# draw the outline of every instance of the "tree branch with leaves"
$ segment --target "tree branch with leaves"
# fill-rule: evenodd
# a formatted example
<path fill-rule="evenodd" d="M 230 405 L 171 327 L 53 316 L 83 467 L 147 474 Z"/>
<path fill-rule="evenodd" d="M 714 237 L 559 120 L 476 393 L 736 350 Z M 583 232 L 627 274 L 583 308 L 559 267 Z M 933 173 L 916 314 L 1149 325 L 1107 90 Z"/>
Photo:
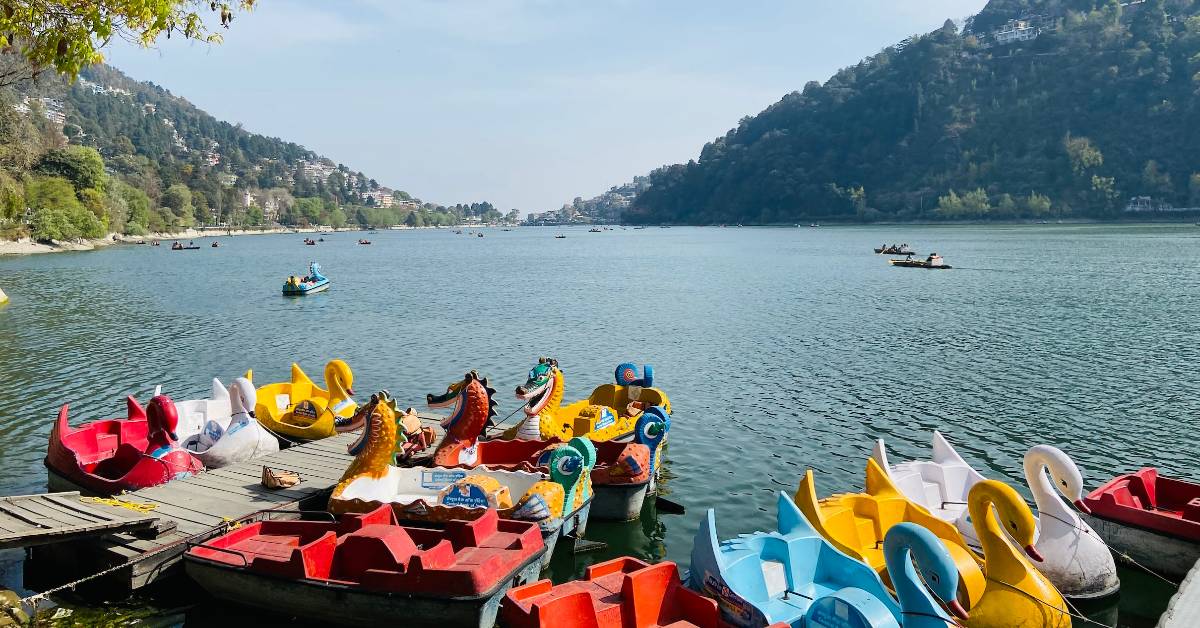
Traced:
<path fill-rule="evenodd" d="M 35 76 L 49 69 L 74 79 L 83 68 L 104 61 L 100 50 L 115 37 L 148 47 L 164 35 L 169 38 L 173 36 L 214 44 L 222 41 L 221 35 L 211 29 L 216 25 L 229 27 L 237 11 L 247 11 L 253 9 L 256 0 L 237 0 L 231 4 L 202 0 L 0 0 L 0 50 L 18 53 L 28 61 L 30 74 L 0 71 L 0 86 Z"/>

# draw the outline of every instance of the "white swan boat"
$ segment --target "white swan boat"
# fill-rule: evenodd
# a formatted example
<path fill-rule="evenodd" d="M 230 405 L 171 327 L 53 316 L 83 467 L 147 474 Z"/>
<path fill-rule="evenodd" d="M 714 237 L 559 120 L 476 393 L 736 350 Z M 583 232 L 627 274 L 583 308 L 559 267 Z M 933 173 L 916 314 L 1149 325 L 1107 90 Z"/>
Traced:
<path fill-rule="evenodd" d="M 1037 506 L 1038 526 L 1035 547 L 1045 560 L 1035 564 L 1066 597 L 1078 599 L 1100 598 L 1116 593 L 1119 589 L 1116 567 L 1110 550 L 1100 537 L 1063 500 L 1063 495 L 1085 513 L 1088 509 L 1082 502 L 1084 491 L 1081 471 L 1065 453 L 1050 445 L 1037 445 L 1028 450 L 1024 458 L 1024 474 Z M 889 475 L 906 497 L 923 506 L 939 518 L 953 523 L 972 547 L 979 548 L 979 541 L 967 510 L 967 496 L 971 487 L 986 479 L 961 457 L 940 432 L 934 431 L 932 446 L 932 459 L 889 464 L 884 439 L 876 440 L 872 456 Z"/>
<path fill-rule="evenodd" d="M 180 420 L 176 430 L 182 447 L 200 459 L 209 470 L 280 451 L 278 440 L 261 426 L 251 412 L 256 403 L 256 390 L 248 378 L 235 378 L 227 390 L 216 377 L 212 382 L 212 398 L 175 403 Z"/>

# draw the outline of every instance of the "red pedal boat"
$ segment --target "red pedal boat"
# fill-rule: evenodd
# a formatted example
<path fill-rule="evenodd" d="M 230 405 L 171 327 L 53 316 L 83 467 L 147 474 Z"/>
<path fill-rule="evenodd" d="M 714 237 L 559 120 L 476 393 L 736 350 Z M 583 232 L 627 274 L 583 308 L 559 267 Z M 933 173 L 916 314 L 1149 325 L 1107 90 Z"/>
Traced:
<path fill-rule="evenodd" d="M 668 626 L 675 628 L 719 628 L 720 614 L 716 602 L 687 589 L 681 583 L 677 566 L 672 561 L 650 565 L 636 558 L 624 557 L 589 566 L 584 580 L 568 582 L 557 586 L 546 580 L 511 589 L 502 605 L 502 621 L 507 628 L 552 628 L 569 626 L 579 628 L 654 628 Z"/>
<path fill-rule="evenodd" d="M 501 617 L 504 628 L 555 628 L 568 626 L 578 628 L 725 628 L 716 601 L 683 587 L 675 562 L 664 562 L 652 565 L 632 557 L 623 557 L 589 566 L 584 579 L 555 586 L 548 580 L 513 588 L 502 603 Z M 787 628 L 786 623 L 777 623 L 769 628 Z"/>
<path fill-rule="evenodd" d="M 1108 545 L 1159 572 L 1182 578 L 1200 558 L 1200 484 L 1159 476 L 1156 468 L 1143 468 L 1137 472 L 1118 476 L 1090 493 L 1082 501 L 1090 511 L 1087 520 Z"/>
<path fill-rule="evenodd" d="M 204 467 L 200 460 L 179 445 L 175 432 L 178 421 L 176 407 L 167 395 L 153 397 L 145 409 L 131 396 L 127 398 L 127 418 L 95 421 L 73 429 L 68 424 L 68 404 L 63 404 L 51 433 L 45 464 L 48 469 L 48 484 L 52 490 L 79 490 L 106 495 L 153 486 L 203 471 Z"/>
<path fill-rule="evenodd" d="M 305 622 L 326 622 L 351 625 L 458 626 L 493 627 L 501 600 L 511 586 L 534 580 L 540 571 L 540 559 L 545 550 L 537 523 L 500 519 L 494 509 L 474 521 L 451 521 L 435 528 L 400 526 L 389 506 L 385 505 L 366 514 L 342 516 L 338 521 L 268 520 L 247 524 L 204 544 L 192 547 L 185 555 L 185 569 L 190 576 L 216 598 L 294 616 Z"/>

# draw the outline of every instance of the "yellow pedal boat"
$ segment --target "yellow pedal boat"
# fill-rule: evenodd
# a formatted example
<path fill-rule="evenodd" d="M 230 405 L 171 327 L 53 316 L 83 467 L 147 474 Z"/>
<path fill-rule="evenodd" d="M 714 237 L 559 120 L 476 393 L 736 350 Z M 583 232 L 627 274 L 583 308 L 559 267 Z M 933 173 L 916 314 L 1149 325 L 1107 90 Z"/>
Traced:
<path fill-rule="evenodd" d="M 1041 560 L 1034 546 L 1037 523 L 1029 507 L 1011 486 L 994 480 L 985 480 L 973 486 L 968 493 L 968 512 L 984 553 L 986 586 L 981 598 L 971 610 L 966 625 L 970 628 L 1002 628 L 1014 626 L 1056 628 L 1069 628 L 1072 624 L 1065 600 L 1051 582 L 1031 564 L 1027 556 Z"/>
<path fill-rule="evenodd" d="M 516 397 L 525 403 L 523 409 L 526 417 L 520 424 L 504 432 L 503 439 L 547 440 L 556 438 L 565 442 L 574 437 L 585 437 L 595 442 L 633 440 L 638 420 L 646 409 L 656 406 L 661 407 L 667 415 L 671 414 L 670 401 L 665 393 L 651 386 L 653 379 L 653 369 L 649 366 L 643 367 L 644 377 L 638 379 L 635 365 L 626 363 L 616 367 L 615 384 L 605 384 L 595 388 L 588 398 L 563 406 L 565 380 L 557 360 L 552 358 L 541 358 L 530 372 L 526 384 L 516 387 Z"/>
<path fill-rule="evenodd" d="M 291 381 L 264 385 L 257 389 L 256 417 L 264 427 L 287 438 L 307 441 L 323 439 L 359 427 L 347 420 L 354 416 L 357 406 L 352 397 L 353 376 L 350 368 L 343 360 L 333 359 L 325 366 L 324 373 L 326 389 L 319 388 L 294 362 L 291 368 Z M 252 372 L 247 372 L 246 378 L 252 380 Z"/>
<path fill-rule="evenodd" d="M 954 525 L 937 518 L 921 506 L 908 500 L 872 458 L 867 463 L 865 493 L 837 494 L 818 500 L 812 470 L 806 471 L 795 496 L 794 501 L 817 531 L 841 551 L 870 565 L 890 587 L 883 550 L 883 540 L 888 530 L 897 523 L 908 522 L 927 528 L 945 544 L 960 573 L 959 602 L 974 616 L 973 606 L 982 598 L 985 588 L 983 561 L 971 551 Z"/>

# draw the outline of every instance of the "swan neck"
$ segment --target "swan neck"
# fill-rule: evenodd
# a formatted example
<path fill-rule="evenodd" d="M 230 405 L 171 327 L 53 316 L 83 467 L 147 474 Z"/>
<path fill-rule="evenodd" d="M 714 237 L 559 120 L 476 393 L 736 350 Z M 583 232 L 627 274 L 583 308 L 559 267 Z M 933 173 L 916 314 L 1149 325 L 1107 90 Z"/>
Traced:
<path fill-rule="evenodd" d="M 998 509 L 995 505 L 998 494 L 988 485 L 978 485 L 972 489 L 968 502 L 968 508 L 974 529 L 982 547 L 985 562 L 984 571 L 985 575 L 993 578 L 1000 574 L 1024 572 L 1026 568 L 1019 554 L 1022 550 L 1014 547 L 997 519 Z M 1013 566 L 1019 570 L 1014 572 Z"/>

